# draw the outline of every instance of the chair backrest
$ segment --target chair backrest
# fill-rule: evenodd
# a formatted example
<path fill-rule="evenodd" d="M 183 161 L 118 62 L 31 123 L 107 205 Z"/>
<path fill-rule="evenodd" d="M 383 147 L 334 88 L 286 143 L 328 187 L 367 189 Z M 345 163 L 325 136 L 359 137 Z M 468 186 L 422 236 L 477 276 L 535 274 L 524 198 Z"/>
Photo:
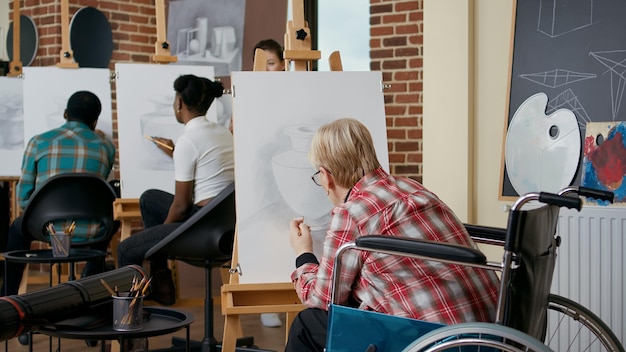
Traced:
<path fill-rule="evenodd" d="M 229 260 L 232 254 L 236 220 L 235 201 L 235 188 L 233 182 L 214 198 L 184 222 L 174 231 L 147 252 L 145 257 L 147 258 L 158 252 L 167 254 L 170 258 L 176 258 L 197 266 L 206 266 L 205 262 L 223 262 Z"/>
<path fill-rule="evenodd" d="M 508 326 L 524 332 L 538 339 L 543 340 L 546 326 L 548 298 L 550 291 L 556 260 L 557 243 L 556 234 L 560 207 L 555 205 L 546 205 L 541 207 L 521 212 L 519 226 L 516 230 L 516 242 L 514 251 L 520 258 L 520 266 L 511 272 L 511 278 L 508 284 L 504 324 Z"/>
<path fill-rule="evenodd" d="M 48 223 L 56 221 L 74 221 L 89 220 L 95 223 L 100 223 L 101 229 L 98 236 L 86 239 L 80 236 L 78 225 L 76 236 L 81 239 L 80 244 L 89 244 L 108 241 L 117 229 L 113 217 L 113 203 L 116 196 L 114 191 L 107 181 L 98 175 L 87 173 L 62 173 L 48 179 L 33 192 L 23 214 L 22 225 L 22 231 L 29 234 L 34 238 L 41 241 L 50 242 L 46 227 Z"/>

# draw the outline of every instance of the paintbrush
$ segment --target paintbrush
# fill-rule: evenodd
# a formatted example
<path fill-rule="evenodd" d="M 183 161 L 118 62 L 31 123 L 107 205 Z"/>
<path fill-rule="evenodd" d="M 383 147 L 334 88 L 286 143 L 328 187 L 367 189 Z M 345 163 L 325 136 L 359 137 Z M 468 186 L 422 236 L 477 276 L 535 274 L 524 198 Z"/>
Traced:
<path fill-rule="evenodd" d="M 112 289 L 104 279 L 100 279 L 100 281 L 107 290 L 113 296 L 117 296 L 116 292 Z"/>

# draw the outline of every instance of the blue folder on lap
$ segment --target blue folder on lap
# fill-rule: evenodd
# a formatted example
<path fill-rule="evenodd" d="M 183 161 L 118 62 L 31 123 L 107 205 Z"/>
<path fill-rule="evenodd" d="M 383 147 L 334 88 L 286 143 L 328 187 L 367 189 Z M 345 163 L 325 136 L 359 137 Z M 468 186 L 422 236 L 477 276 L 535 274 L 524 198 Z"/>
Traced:
<path fill-rule="evenodd" d="M 376 346 L 375 352 L 387 351 L 400 352 L 411 343 L 424 334 L 443 326 L 442 324 L 433 323 L 352 308 L 343 306 L 331 305 L 329 311 L 329 323 L 326 348 L 326 352 L 344 352 L 367 351 L 371 344 Z"/>

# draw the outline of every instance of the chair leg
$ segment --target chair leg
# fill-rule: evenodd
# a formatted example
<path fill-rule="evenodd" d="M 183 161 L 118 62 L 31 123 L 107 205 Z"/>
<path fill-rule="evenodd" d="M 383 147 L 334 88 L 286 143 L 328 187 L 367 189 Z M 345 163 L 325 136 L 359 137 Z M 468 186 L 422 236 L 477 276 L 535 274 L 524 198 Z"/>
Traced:
<path fill-rule="evenodd" d="M 204 337 L 202 341 L 190 341 L 190 351 L 197 352 L 216 352 L 221 351 L 221 347 L 214 336 L 213 314 L 214 310 L 212 291 L 212 264 L 208 261 L 205 266 L 205 278 L 204 321 Z M 237 339 L 235 352 L 253 351 L 260 352 L 274 352 L 276 351 L 259 349 L 254 346 L 254 337 L 245 337 Z M 150 350 L 153 352 L 166 352 L 185 351 L 186 343 L 185 339 L 177 337 L 172 337 L 172 347 L 170 348 L 155 350 Z M 249 348 L 240 346 L 250 346 Z"/>

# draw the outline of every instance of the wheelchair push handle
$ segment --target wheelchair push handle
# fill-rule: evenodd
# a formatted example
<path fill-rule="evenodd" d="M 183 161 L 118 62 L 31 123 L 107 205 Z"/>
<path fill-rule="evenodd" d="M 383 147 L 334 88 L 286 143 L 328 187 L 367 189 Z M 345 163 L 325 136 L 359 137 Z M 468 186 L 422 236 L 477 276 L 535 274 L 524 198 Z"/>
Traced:
<path fill-rule="evenodd" d="M 614 203 L 614 193 L 610 191 L 606 191 L 602 190 L 579 186 L 579 187 L 572 186 L 564 189 L 559 192 L 559 195 L 565 195 L 574 193 L 580 196 L 591 198 L 598 200 L 609 201 L 607 202 Z"/>
<path fill-rule="evenodd" d="M 545 192 L 540 192 L 538 200 L 543 203 L 550 205 L 555 205 L 561 207 L 566 207 L 570 209 L 575 209 L 579 211 L 582 209 L 582 200 L 576 196 L 576 198 Z"/>

